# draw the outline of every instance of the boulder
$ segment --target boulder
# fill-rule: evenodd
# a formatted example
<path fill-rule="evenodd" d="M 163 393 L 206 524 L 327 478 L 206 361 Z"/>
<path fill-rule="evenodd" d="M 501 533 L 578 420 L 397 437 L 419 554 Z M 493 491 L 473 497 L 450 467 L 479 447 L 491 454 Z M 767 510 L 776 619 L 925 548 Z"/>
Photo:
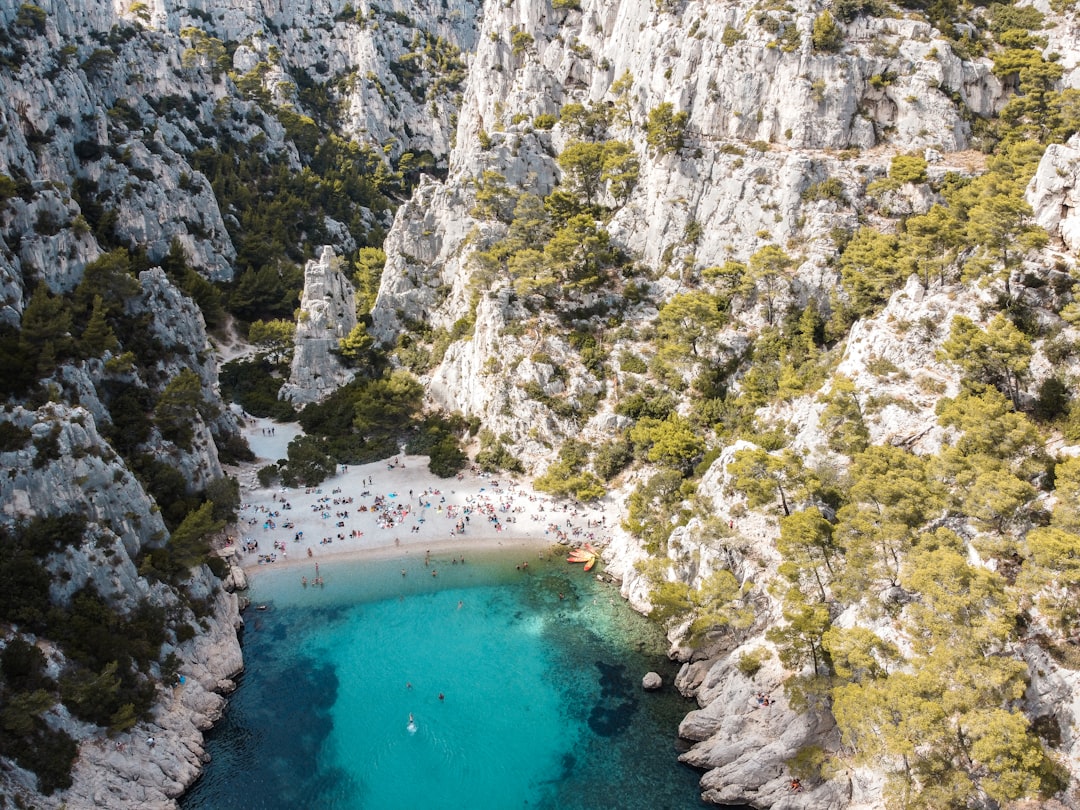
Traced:
<path fill-rule="evenodd" d="M 658 673 L 650 671 L 642 678 L 642 688 L 647 691 L 653 691 L 658 690 L 662 687 L 663 683 L 661 676 Z"/>

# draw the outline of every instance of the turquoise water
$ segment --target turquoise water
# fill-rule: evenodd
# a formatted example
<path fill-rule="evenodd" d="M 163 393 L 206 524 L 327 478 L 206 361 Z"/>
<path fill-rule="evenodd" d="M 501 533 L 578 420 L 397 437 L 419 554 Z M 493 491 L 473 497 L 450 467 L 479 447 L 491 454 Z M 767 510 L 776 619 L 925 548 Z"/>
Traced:
<path fill-rule="evenodd" d="M 324 587 L 302 588 L 297 568 L 262 572 L 254 580 L 251 599 L 268 610 L 247 612 L 244 645 L 247 670 L 222 722 L 207 738 L 211 760 L 203 777 L 181 802 L 183 810 L 317 807 L 323 810 L 578 808 L 698 809 L 697 773 L 676 761 L 675 734 L 680 717 L 695 706 L 669 687 L 675 670 L 664 656 L 664 639 L 641 617 L 629 610 L 614 590 L 562 560 L 530 560 L 527 570 L 516 570 L 520 558 L 475 555 L 461 566 L 434 557 L 428 569 L 421 560 L 323 564 Z M 639 679 L 650 668 L 664 675 L 665 690 L 643 693 Z"/>

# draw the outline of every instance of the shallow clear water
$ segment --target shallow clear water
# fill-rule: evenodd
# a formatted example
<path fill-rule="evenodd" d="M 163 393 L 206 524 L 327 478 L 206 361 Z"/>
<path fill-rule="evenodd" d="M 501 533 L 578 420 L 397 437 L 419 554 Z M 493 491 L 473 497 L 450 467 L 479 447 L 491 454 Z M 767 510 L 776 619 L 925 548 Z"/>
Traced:
<path fill-rule="evenodd" d="M 610 589 L 563 560 L 530 560 L 527 571 L 514 569 L 520 558 L 474 555 L 463 566 L 433 558 L 429 569 L 419 560 L 322 564 L 323 588 L 301 587 L 299 569 L 259 572 L 251 597 L 268 610 L 247 612 L 244 645 L 247 670 L 222 722 L 207 738 L 212 759 L 203 777 L 181 803 L 184 810 L 318 807 L 322 810 L 577 808 L 698 808 L 697 773 L 676 762 L 675 733 L 680 718 L 694 706 L 669 687 L 675 670 L 663 655 L 663 638 Z M 665 690 L 643 693 L 639 679 L 650 668 L 664 675 Z"/>

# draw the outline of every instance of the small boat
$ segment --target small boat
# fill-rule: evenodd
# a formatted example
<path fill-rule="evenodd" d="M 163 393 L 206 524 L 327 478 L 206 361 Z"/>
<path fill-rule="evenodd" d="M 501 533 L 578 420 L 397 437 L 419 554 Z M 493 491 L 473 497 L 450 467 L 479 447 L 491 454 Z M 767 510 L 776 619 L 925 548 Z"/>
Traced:
<path fill-rule="evenodd" d="M 268 610 L 269 606 L 266 604 L 261 604 L 256 606 L 256 610 L 260 611 L 264 611 Z"/>

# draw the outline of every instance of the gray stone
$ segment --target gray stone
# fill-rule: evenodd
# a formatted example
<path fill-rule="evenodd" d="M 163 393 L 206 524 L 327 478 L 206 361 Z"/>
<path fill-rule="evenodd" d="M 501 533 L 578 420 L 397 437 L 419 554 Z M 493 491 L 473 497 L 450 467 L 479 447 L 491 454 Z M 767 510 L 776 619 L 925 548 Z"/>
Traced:
<path fill-rule="evenodd" d="M 658 690 L 662 687 L 663 683 L 661 676 L 657 672 L 650 671 L 643 676 L 642 683 L 642 688 L 647 691 L 653 691 Z"/>

